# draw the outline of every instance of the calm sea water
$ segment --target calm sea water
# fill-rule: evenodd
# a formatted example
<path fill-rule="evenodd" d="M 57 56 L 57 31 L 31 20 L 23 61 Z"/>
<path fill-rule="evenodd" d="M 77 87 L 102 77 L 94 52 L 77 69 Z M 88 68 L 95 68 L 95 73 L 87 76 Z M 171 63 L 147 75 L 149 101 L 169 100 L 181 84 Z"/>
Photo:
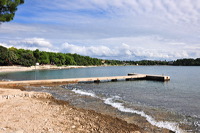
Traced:
<path fill-rule="evenodd" d="M 87 84 L 84 83 L 64 86 L 62 86 L 63 90 L 61 88 L 60 92 L 56 89 L 43 88 L 43 90 L 51 93 L 64 100 L 68 100 L 73 99 L 74 95 L 69 95 L 69 91 L 74 94 L 91 97 L 101 100 L 105 104 L 109 105 L 117 109 L 122 112 L 136 114 L 140 115 L 153 125 L 160 127 L 164 127 L 177 132 L 182 132 L 181 128 L 188 132 L 200 132 L 200 67 L 193 67 L 171 66 L 113 66 L 109 67 L 104 67 L 82 68 L 78 69 L 56 70 L 40 70 L 26 72 L 4 73 L 0 73 L 0 79 L 7 80 L 19 80 L 42 79 L 56 79 L 69 78 L 90 77 L 113 76 L 121 76 L 126 75 L 129 73 L 151 74 L 166 75 L 171 77 L 171 79 L 169 82 L 148 81 L 144 80 L 136 81 L 107 82 L 98 84 L 93 83 Z M 77 102 L 73 104 L 80 104 L 78 105 L 83 106 L 92 101 L 86 98 L 83 103 L 83 99 L 77 100 L 76 97 Z M 62 92 L 66 89 L 66 93 Z"/>

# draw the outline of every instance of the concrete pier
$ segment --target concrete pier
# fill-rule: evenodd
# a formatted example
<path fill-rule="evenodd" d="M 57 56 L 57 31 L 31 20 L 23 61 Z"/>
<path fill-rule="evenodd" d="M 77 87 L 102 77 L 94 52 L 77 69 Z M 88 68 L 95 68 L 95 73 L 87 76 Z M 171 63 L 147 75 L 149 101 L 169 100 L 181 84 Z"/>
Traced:
<path fill-rule="evenodd" d="M 151 80 L 164 81 L 169 81 L 171 79 L 169 78 L 171 77 L 167 76 L 153 75 L 146 75 L 146 80 Z"/>
<path fill-rule="evenodd" d="M 146 80 L 150 80 L 163 81 L 169 81 L 170 80 L 170 76 L 158 75 L 148 75 L 148 73 L 144 79 Z M 129 76 L 138 75 L 134 73 L 129 73 L 128 76 Z"/>
<path fill-rule="evenodd" d="M 125 81 L 134 80 L 140 80 L 144 79 L 149 80 L 153 80 L 166 81 L 170 80 L 170 77 L 168 76 L 150 75 L 142 74 L 128 74 L 128 76 L 121 76 L 103 77 L 80 78 L 62 79 L 57 79 L 39 80 L 34 80 L 16 81 L 12 81 L 0 82 L 0 87 L 13 88 L 19 88 L 23 86 L 38 85 L 59 85 L 71 83 L 88 82 L 97 82 L 95 83 L 104 82 L 110 82 L 108 81 L 115 82 L 121 80 L 127 80 Z"/>

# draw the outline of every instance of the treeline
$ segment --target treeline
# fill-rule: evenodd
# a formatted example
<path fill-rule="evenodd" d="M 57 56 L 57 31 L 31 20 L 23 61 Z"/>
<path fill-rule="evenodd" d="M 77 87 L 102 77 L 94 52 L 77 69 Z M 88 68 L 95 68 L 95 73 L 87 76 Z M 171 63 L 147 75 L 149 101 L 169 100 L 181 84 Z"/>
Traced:
<path fill-rule="evenodd" d="M 102 59 L 92 58 L 88 56 L 82 56 L 77 54 L 63 53 L 58 53 L 50 52 L 40 51 L 37 49 L 33 51 L 29 50 L 21 49 L 17 49 L 13 47 L 9 48 L 8 49 L 2 46 L 0 46 L 0 65 L 2 66 L 13 65 L 32 66 L 36 64 L 36 62 L 42 65 L 47 64 L 55 65 L 59 66 L 64 65 L 82 65 L 86 66 L 91 65 L 101 65 L 102 63 Z"/>
<path fill-rule="evenodd" d="M 151 60 L 131 61 L 110 60 L 105 60 L 94 58 L 92 58 L 88 56 L 82 56 L 77 54 L 63 53 L 58 53 L 50 52 L 40 51 L 37 49 L 33 51 L 29 50 L 21 49 L 13 48 L 15 47 L 8 48 L 1 46 L 0 47 L 0 66 L 17 65 L 28 66 L 32 66 L 38 63 L 42 65 L 48 64 L 60 66 L 63 65 L 77 65 L 82 66 L 97 65 L 165 65 L 186 66 L 200 66 L 200 58 L 194 59 L 179 59 L 175 61 L 157 61 Z"/>
<path fill-rule="evenodd" d="M 200 66 L 200 58 L 193 59 L 191 58 L 189 59 L 179 59 L 173 62 L 173 65 L 180 66 Z"/>
<path fill-rule="evenodd" d="M 178 59 L 174 61 L 165 61 L 149 60 L 133 61 L 127 61 L 111 60 L 105 60 L 105 64 L 112 65 L 166 65 L 181 66 L 200 66 L 200 58 L 194 59 L 191 58 L 187 59 Z"/>
<path fill-rule="evenodd" d="M 124 62 L 128 65 L 170 65 L 170 62 L 166 61 L 160 61 L 146 60 L 142 60 L 140 61 L 126 61 Z"/>
<path fill-rule="evenodd" d="M 105 64 L 112 65 L 170 65 L 171 62 L 165 61 L 158 61 L 148 60 L 134 61 L 126 61 L 112 60 L 105 60 Z"/>

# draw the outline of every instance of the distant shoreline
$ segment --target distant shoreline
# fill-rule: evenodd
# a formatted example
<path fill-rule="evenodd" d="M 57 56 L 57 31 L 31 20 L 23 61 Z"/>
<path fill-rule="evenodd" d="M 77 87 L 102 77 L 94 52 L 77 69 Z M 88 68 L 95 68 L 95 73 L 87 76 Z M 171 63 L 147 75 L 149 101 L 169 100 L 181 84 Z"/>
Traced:
<path fill-rule="evenodd" d="M 64 66 L 48 65 L 40 65 L 38 66 L 25 67 L 23 66 L 0 66 L 0 73 L 7 72 L 12 72 L 27 71 L 32 71 L 37 69 L 38 70 L 44 70 L 59 69 L 66 69 L 81 68 L 94 67 L 96 66 Z"/>

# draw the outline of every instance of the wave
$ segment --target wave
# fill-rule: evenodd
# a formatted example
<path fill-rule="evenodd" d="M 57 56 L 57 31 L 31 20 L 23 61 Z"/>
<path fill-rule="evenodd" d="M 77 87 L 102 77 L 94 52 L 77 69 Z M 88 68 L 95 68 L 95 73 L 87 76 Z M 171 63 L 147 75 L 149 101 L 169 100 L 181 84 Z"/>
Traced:
<path fill-rule="evenodd" d="M 174 122 L 161 121 L 157 121 L 152 117 L 151 116 L 146 114 L 142 111 L 135 110 L 130 108 L 127 108 L 123 106 L 123 103 L 115 102 L 115 99 L 119 99 L 120 98 L 119 96 L 115 96 L 108 98 L 103 98 L 99 97 L 95 94 L 91 92 L 87 92 L 82 90 L 77 89 L 73 89 L 72 91 L 78 94 L 83 95 L 89 96 L 93 97 L 98 98 L 104 101 L 104 103 L 113 107 L 117 109 L 122 112 L 128 113 L 132 113 L 137 114 L 145 118 L 146 118 L 147 121 L 151 124 L 160 128 L 165 128 L 175 132 L 176 133 L 184 133 L 184 131 L 183 130 L 179 128 L 179 124 Z"/>
<path fill-rule="evenodd" d="M 79 94 L 89 96 L 99 98 L 93 93 L 84 91 L 74 88 L 72 91 Z"/>
<path fill-rule="evenodd" d="M 146 114 L 142 111 L 134 110 L 130 108 L 127 108 L 123 106 L 123 103 L 113 102 L 113 99 L 115 99 L 115 97 L 111 97 L 113 98 L 109 98 L 105 99 L 104 103 L 118 109 L 119 111 L 128 113 L 132 113 L 137 114 L 145 118 L 146 118 L 147 121 L 151 124 L 160 128 L 165 128 L 173 131 L 177 133 L 183 133 L 183 131 L 179 128 L 178 123 L 173 122 L 157 121 L 153 118 L 150 116 Z"/>
<path fill-rule="evenodd" d="M 8 79 L 2 79 L 2 81 L 12 81 L 14 80 Z"/>

